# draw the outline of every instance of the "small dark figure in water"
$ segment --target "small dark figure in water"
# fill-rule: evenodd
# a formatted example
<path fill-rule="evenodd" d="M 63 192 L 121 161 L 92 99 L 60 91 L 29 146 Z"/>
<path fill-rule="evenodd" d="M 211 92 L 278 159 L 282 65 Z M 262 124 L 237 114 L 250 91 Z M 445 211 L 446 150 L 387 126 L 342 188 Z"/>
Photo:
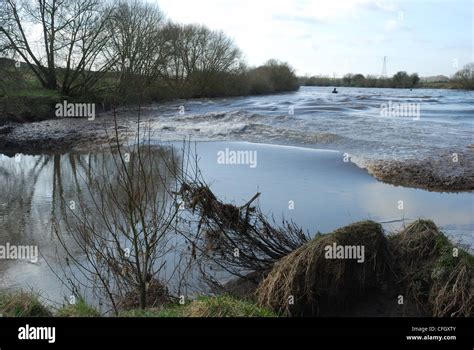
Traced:
<path fill-rule="evenodd" d="M 338 92 L 336 88 L 334 88 L 334 90 L 332 92 L 333 94 L 337 94 Z"/>

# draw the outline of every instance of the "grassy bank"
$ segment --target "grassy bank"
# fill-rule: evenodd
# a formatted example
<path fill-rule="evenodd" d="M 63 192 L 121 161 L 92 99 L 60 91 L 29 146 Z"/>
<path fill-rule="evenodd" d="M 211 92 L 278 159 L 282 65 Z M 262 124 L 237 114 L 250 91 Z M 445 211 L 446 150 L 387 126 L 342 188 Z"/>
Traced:
<path fill-rule="evenodd" d="M 318 235 L 312 240 L 277 262 L 272 270 L 245 296 L 236 297 L 227 293 L 216 296 L 203 296 L 182 305 L 174 301 L 157 307 L 124 311 L 118 317 L 244 317 L 313 316 L 402 316 L 463 317 L 473 316 L 473 305 L 474 256 L 453 244 L 430 220 L 417 220 L 399 232 L 386 236 L 379 224 L 369 221 L 352 224 L 325 235 Z M 0 295 L 0 313 L 5 317 L 99 317 L 101 313 L 80 299 L 75 305 L 68 305 L 55 310 L 41 303 L 36 294 L 20 292 L 16 293 L 4 293 Z M 330 260 L 325 255 L 326 247 L 334 244 L 345 246 L 360 245 L 365 246 L 365 263 L 359 264 L 353 260 Z M 383 307 L 383 311 L 373 311 L 376 305 Z"/>
<path fill-rule="evenodd" d="M 0 314 L 4 317 L 49 317 L 53 315 L 52 311 L 40 301 L 38 295 L 28 292 L 2 292 L 0 295 Z"/>
<path fill-rule="evenodd" d="M 158 308 L 136 309 L 122 312 L 118 317 L 158 317 L 162 318 L 179 317 L 277 317 L 276 313 L 268 309 L 261 307 L 254 303 L 224 295 L 213 297 L 200 297 L 183 305 L 169 305 Z M 73 305 L 64 306 L 56 310 L 42 303 L 39 296 L 33 293 L 18 292 L 20 293 L 5 293 L 0 295 L 0 314 L 4 317 L 101 317 L 100 312 L 92 306 L 87 304 L 84 300 L 80 299 Z"/>
<path fill-rule="evenodd" d="M 11 92 L 0 97 L 0 125 L 9 122 L 31 122 L 51 119 L 54 115 L 55 109 L 55 105 L 62 100 L 60 94 L 54 91 L 43 89 L 37 89 L 35 90 L 23 90 Z"/>
<path fill-rule="evenodd" d="M 201 297 L 185 305 L 167 307 L 160 309 L 134 310 L 122 313 L 120 317 L 277 317 L 277 314 L 269 309 L 260 306 L 250 301 L 242 300 L 230 296 L 224 295 L 213 297 Z"/>
<path fill-rule="evenodd" d="M 462 249 L 456 246 L 429 220 L 417 220 L 401 231 L 387 237 L 379 224 L 370 221 L 357 223 L 339 229 L 330 234 L 317 237 L 281 260 L 257 287 L 256 294 L 260 304 L 288 316 L 314 316 L 315 312 L 321 316 L 366 316 L 369 312 L 373 316 L 404 316 L 469 317 L 473 315 L 474 299 L 473 300 L 474 257 Z M 365 263 L 359 264 L 354 260 L 326 260 L 323 248 L 334 244 L 341 246 L 354 246 L 361 245 L 365 247 Z M 374 314 L 371 309 L 374 304 L 383 304 L 383 309 Z M 291 305 L 286 301 L 291 294 L 297 302 Z"/>
<path fill-rule="evenodd" d="M 67 95 L 58 90 L 45 89 L 35 81 L 27 67 L 17 68 L 12 68 L 11 64 L 6 67 L 0 65 L 0 73 L 8 71 L 13 78 L 3 82 L 0 92 L 0 125 L 10 122 L 32 122 L 55 118 L 55 105 L 66 100 L 71 103 L 94 103 L 96 113 L 113 107 L 169 101 L 181 99 L 228 97 L 260 95 L 296 91 L 300 86 L 293 70 L 288 64 L 272 60 L 259 67 L 241 69 L 229 72 L 219 72 L 191 77 L 169 81 L 158 79 L 143 86 L 138 82 L 146 78 L 139 76 L 127 77 L 128 81 L 124 84 L 123 77 L 115 73 L 111 73 L 98 82 L 94 90 Z"/>

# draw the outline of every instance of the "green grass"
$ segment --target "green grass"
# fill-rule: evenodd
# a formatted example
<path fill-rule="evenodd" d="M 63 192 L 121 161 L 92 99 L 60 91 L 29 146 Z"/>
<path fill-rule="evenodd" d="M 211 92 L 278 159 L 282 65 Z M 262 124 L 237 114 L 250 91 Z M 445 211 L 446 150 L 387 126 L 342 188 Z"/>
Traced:
<path fill-rule="evenodd" d="M 433 264 L 431 268 L 432 268 L 432 277 L 435 278 L 441 275 L 447 271 L 452 271 L 461 260 L 465 260 L 469 265 L 474 267 L 474 256 L 468 252 L 461 248 L 457 247 L 451 242 L 447 236 L 441 233 L 436 237 L 436 248 L 439 256 Z M 457 249 L 457 257 L 454 253 L 454 249 Z"/>
<path fill-rule="evenodd" d="M 219 296 L 215 297 L 201 297 L 196 300 L 184 305 L 168 307 L 161 309 L 133 310 L 120 314 L 120 317 L 161 317 L 165 318 L 188 317 L 207 317 L 211 318 L 228 317 L 278 317 L 277 314 L 270 310 L 259 306 L 251 302 L 241 300 L 228 296 Z"/>
<path fill-rule="evenodd" d="M 101 313 L 91 306 L 86 303 L 83 299 L 79 299 L 74 305 L 68 305 L 61 308 L 56 312 L 55 316 L 60 317 L 100 317 Z"/>
<path fill-rule="evenodd" d="M 36 89 L 34 90 L 23 90 L 13 91 L 6 95 L 0 97 L 0 123 L 8 121 L 30 122 L 48 119 L 53 119 L 55 116 L 55 104 L 63 100 L 57 92 L 43 89 Z"/>
<path fill-rule="evenodd" d="M 186 315 L 193 317 L 277 317 L 277 315 L 272 311 L 247 301 L 241 300 L 228 296 L 218 296 L 216 297 L 202 297 L 186 306 Z"/>
<path fill-rule="evenodd" d="M 133 310 L 120 313 L 119 317 L 155 317 L 166 318 L 189 317 L 207 317 L 211 318 L 228 317 L 275 317 L 279 316 L 272 311 L 245 300 L 241 300 L 228 296 L 219 296 L 215 297 L 201 297 L 184 305 L 176 305 L 163 308 L 156 308 L 141 310 Z M 32 293 L 20 292 L 14 293 L 0 293 L 0 315 L 6 317 L 101 317 L 100 312 L 93 307 L 87 304 L 83 299 L 79 299 L 76 304 L 65 306 L 59 309 L 53 314 L 48 307 L 40 302 L 38 295 Z"/>
<path fill-rule="evenodd" d="M 8 92 L 7 91 L 6 96 L 31 97 L 43 97 L 56 98 L 60 99 L 61 95 L 58 91 L 45 89 L 38 88 L 36 89 L 25 89 L 14 91 Z"/>
<path fill-rule="evenodd" d="M 39 301 L 38 295 L 32 293 L 22 292 L 15 293 L 0 293 L 0 314 L 4 317 L 47 317 L 52 316 L 51 311 Z"/>
<path fill-rule="evenodd" d="M 177 317 L 184 317 L 185 306 L 176 306 L 172 307 L 167 307 L 163 309 L 147 309 L 143 310 L 139 309 L 122 312 L 120 313 L 119 317 Z"/>

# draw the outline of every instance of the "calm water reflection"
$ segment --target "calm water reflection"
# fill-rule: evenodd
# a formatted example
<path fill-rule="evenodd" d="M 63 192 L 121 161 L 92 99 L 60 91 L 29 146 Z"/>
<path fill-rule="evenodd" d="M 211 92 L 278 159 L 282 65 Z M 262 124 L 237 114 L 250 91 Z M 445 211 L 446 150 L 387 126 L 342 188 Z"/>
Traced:
<path fill-rule="evenodd" d="M 283 216 L 294 221 L 312 233 L 317 231 L 326 232 L 355 221 L 367 219 L 383 222 L 401 219 L 431 218 L 455 240 L 470 247 L 474 247 L 474 193 L 444 194 L 404 188 L 380 183 L 353 164 L 343 162 L 341 153 L 300 148 L 225 142 L 210 142 L 197 145 L 203 175 L 217 195 L 230 202 L 243 203 L 257 191 L 262 192 L 260 203 L 264 211 L 275 216 L 277 222 Z M 63 258 L 55 243 L 56 239 L 51 228 L 52 219 L 61 214 L 61 197 L 70 198 L 94 175 L 94 170 L 103 167 L 113 170 L 114 164 L 111 155 L 101 154 L 67 154 L 61 155 L 21 156 L 15 159 L 0 155 L 0 244 L 37 245 L 42 256 L 36 264 L 25 261 L 0 261 L 0 288 L 30 287 L 42 292 L 50 299 L 61 300 L 67 292 L 51 271 L 47 263 L 54 267 L 58 260 Z M 216 160 L 218 151 L 226 149 L 257 151 L 259 165 L 253 170 L 245 165 L 219 165 Z M 392 223 L 384 225 L 389 229 L 396 229 L 402 223 Z M 404 209 L 399 211 L 398 202 L 403 201 Z M 294 210 L 289 209 L 289 201 L 294 202 Z"/>

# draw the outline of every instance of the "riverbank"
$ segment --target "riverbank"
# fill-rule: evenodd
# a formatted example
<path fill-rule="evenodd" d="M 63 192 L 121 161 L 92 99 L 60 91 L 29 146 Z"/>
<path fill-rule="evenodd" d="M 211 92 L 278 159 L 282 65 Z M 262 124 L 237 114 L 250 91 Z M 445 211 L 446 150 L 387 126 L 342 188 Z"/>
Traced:
<path fill-rule="evenodd" d="M 275 263 L 273 268 L 255 281 L 255 277 L 236 280 L 219 291 L 217 296 L 201 296 L 182 303 L 171 295 L 167 302 L 150 308 L 125 310 L 119 312 L 119 317 L 296 317 L 304 316 L 387 317 L 472 317 L 474 304 L 474 257 L 449 241 L 430 220 L 418 220 L 400 231 L 386 236 L 379 224 L 368 221 L 356 223 L 340 228 L 329 234 L 317 236 Z M 5 317 L 101 317 L 101 313 L 79 296 L 77 300 L 71 304 L 53 307 L 44 304 L 39 294 L 20 292 L 0 293 L 0 313 Z M 354 244 L 364 247 L 363 260 L 356 260 L 354 256 L 327 256 L 327 248 L 336 245 L 350 247 Z"/>
<path fill-rule="evenodd" d="M 61 153 L 73 151 L 83 152 L 97 150 L 106 147 L 115 142 L 115 123 L 111 112 L 106 112 L 98 115 L 95 120 L 89 120 L 82 118 L 70 118 L 54 119 L 23 124 L 19 123 L 9 123 L 0 128 L 0 151 L 4 154 L 12 154 L 19 153 L 26 154 Z M 126 141 L 130 135 L 136 128 L 136 116 L 131 116 L 128 118 L 117 118 L 118 126 L 117 130 L 121 141 Z"/>
<path fill-rule="evenodd" d="M 264 308 L 247 300 L 240 299 L 224 295 L 225 296 L 208 297 L 204 296 L 183 304 L 171 305 L 145 309 L 135 309 L 122 312 L 118 317 L 159 317 L 163 318 L 178 317 L 279 317 L 276 313 L 269 309 Z M 0 293 L 0 314 L 5 317 L 101 317 L 101 313 L 82 299 L 77 300 L 74 304 L 70 304 L 55 308 L 42 302 L 40 296 L 30 292 L 13 292 L 8 293 Z"/>

